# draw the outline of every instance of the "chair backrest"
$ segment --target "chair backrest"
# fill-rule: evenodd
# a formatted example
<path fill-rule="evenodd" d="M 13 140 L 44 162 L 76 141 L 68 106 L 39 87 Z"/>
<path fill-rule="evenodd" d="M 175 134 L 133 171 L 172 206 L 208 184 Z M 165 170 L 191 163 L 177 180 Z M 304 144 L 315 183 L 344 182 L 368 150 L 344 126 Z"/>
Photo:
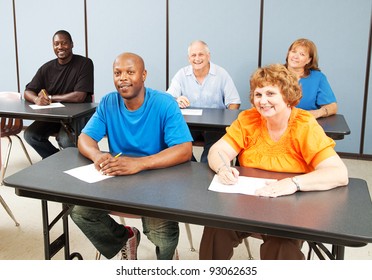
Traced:
<path fill-rule="evenodd" d="M 15 135 L 21 132 L 23 128 L 23 120 L 21 119 L 6 118 L 2 117 L 1 120 L 1 137 L 6 137 L 11 135 Z M 0 92 L 0 100 L 18 100 L 22 99 L 22 95 L 18 92 L 4 91 L 5 92 Z"/>
<path fill-rule="evenodd" d="M 7 91 L 3 91 L 1 92 L 0 93 L 0 99 L 3 100 L 18 100 L 22 99 L 22 94 L 18 92 Z"/>

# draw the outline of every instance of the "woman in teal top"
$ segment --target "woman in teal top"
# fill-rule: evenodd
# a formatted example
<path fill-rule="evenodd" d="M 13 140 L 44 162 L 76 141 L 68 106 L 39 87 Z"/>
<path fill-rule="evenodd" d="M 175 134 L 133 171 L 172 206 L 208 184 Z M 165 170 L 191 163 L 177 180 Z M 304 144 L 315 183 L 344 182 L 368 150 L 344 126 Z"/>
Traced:
<path fill-rule="evenodd" d="M 307 39 L 299 39 L 292 43 L 288 50 L 285 66 L 291 71 L 296 74 L 302 87 L 303 96 L 297 107 L 310 111 L 314 116 L 315 118 L 326 117 L 337 113 L 337 100 L 325 75 L 320 70 L 318 67 L 318 58 L 317 49 L 314 43 Z"/>

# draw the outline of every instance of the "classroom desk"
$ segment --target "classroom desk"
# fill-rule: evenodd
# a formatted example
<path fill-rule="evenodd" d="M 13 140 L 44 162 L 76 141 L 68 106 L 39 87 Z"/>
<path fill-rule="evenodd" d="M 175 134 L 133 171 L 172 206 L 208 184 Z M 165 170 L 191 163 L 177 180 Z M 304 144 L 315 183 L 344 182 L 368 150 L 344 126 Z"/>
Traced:
<path fill-rule="evenodd" d="M 94 113 L 98 104 L 96 103 L 63 103 L 66 107 L 43 109 L 35 110 L 30 107 L 31 103 L 24 100 L 10 100 L 0 102 L 0 117 L 18 118 L 38 121 L 55 122 L 61 123 L 67 130 L 77 146 L 78 137 L 82 129 L 86 122 Z M 66 234 L 55 240 L 49 248 L 52 253 L 58 251 L 61 246 L 66 246 L 68 251 L 68 230 L 66 230 Z M 42 205 L 43 213 L 48 213 L 48 205 L 46 200 L 42 200 Z M 66 218 L 63 219 L 64 228 L 68 229 L 68 222 Z M 49 243 L 49 231 L 48 229 L 45 238 Z M 62 207 L 64 210 L 68 209 L 68 206 L 63 204 Z M 52 227 L 54 225 L 52 224 L 44 228 Z M 60 218 L 57 217 L 54 223 Z M 66 241 L 62 239 L 66 237 Z M 1 149 L 1 142 L 0 147 Z M 1 168 L 2 170 L 2 163 Z"/>
<path fill-rule="evenodd" d="M 12 100 L 9 101 L 5 101 L 0 103 L 0 117 L 5 117 L 26 119 L 40 121 L 55 122 L 59 122 L 72 128 L 71 132 L 73 136 L 76 144 L 79 133 L 82 128 L 79 121 L 84 118 L 88 118 L 94 113 L 96 108 L 98 104 L 94 103 L 63 103 L 66 107 L 34 110 L 29 106 L 33 103 L 23 100 L 16 101 Z"/>
<path fill-rule="evenodd" d="M 203 109 L 202 115 L 183 115 L 191 131 L 192 130 L 205 130 L 222 131 L 234 121 L 239 116 L 237 115 L 242 111 L 240 110 L 218 109 L 204 108 Z M 339 140 L 343 139 L 345 135 L 350 135 L 350 130 L 346 121 L 343 115 L 337 114 L 325 118 L 321 118 L 317 119 L 318 123 L 322 126 L 326 134 L 330 137 L 335 140 Z"/>
<path fill-rule="evenodd" d="M 338 114 L 323 118 L 318 118 L 317 120 L 320 125 L 321 125 L 325 132 L 328 136 L 335 140 L 339 140 L 344 139 L 344 135 L 348 135 L 351 133 L 347 123 L 343 115 L 339 114 Z"/>
<path fill-rule="evenodd" d="M 47 209 L 43 207 L 43 219 L 45 243 L 45 256 L 47 260 L 55 254 L 55 250 L 65 246 L 65 258 L 82 257 L 77 253 L 69 254 L 67 216 L 71 209 L 66 205 L 82 205 L 131 214 L 162 218 L 181 222 L 225 228 L 242 231 L 262 233 L 305 240 L 313 244 L 321 244 L 325 243 L 333 245 L 332 258 L 343 259 L 345 246 L 358 247 L 372 243 L 372 211 L 372 205 L 367 185 L 364 180 L 351 178 L 348 187 L 340 187 L 329 191 L 319 192 L 301 192 L 288 196 L 276 198 L 268 198 L 244 195 L 219 193 L 207 190 L 214 174 L 205 163 L 189 162 L 165 169 L 146 171 L 133 175 L 115 177 L 92 184 L 81 181 L 63 172 L 69 169 L 92 163 L 80 154 L 76 148 L 68 148 L 48 158 L 5 178 L 5 185 L 14 188 L 17 195 L 27 197 L 64 203 L 67 207 L 49 226 Z M 290 174 L 270 172 L 254 169 L 238 167 L 242 175 L 278 179 L 288 176 Z M 65 231 L 56 243 L 49 244 L 49 231 L 56 219 L 61 217 L 65 219 Z M 47 178 L 42 174 L 48 174 Z"/>

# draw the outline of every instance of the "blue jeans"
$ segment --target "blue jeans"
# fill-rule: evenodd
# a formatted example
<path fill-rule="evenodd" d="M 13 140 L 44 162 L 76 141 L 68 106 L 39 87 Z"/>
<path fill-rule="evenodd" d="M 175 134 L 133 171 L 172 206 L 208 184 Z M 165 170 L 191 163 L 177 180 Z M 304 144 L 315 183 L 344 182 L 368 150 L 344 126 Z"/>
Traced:
<path fill-rule="evenodd" d="M 60 123 L 46 122 L 38 121 L 34 121 L 31 125 L 26 128 L 24 132 L 24 137 L 27 143 L 36 150 L 37 153 L 44 159 L 55 153 L 60 150 L 52 144 L 49 140 L 50 136 L 57 134 L 56 140 L 61 148 L 71 147 L 75 147 L 74 141 L 70 137 L 64 128 Z"/>
<path fill-rule="evenodd" d="M 118 253 L 128 240 L 128 231 L 124 226 L 118 223 L 109 215 L 110 211 L 79 206 L 75 206 L 71 213 L 71 218 L 87 237 L 101 254 L 109 259 L 113 257 Z M 178 244 L 179 232 L 178 222 L 169 221 L 156 218 L 142 217 L 143 232 L 156 247 L 156 255 L 158 260 L 171 260 Z"/>

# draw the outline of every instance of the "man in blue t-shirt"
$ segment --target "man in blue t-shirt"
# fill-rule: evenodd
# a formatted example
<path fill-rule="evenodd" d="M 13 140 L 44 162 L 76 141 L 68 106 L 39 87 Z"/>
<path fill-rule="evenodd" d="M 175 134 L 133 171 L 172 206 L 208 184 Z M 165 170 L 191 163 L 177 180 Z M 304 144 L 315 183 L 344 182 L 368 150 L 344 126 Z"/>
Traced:
<path fill-rule="evenodd" d="M 192 155 L 192 138 L 187 125 L 176 102 L 169 94 L 146 88 L 144 84 L 147 74 L 143 60 L 140 56 L 132 53 L 123 53 L 116 58 L 113 65 L 114 83 L 117 91 L 104 96 L 100 102 L 96 112 L 89 121 L 79 137 L 78 146 L 80 152 L 85 156 L 93 161 L 96 168 L 104 174 L 117 176 L 134 174 L 146 170 L 170 167 L 190 160 Z M 108 258 L 113 258 L 116 254 L 121 259 L 137 259 L 137 247 L 140 240 L 140 234 L 136 228 L 122 225 L 115 222 L 110 216 L 108 211 L 79 206 L 75 206 L 71 214 L 72 219 L 89 239 L 101 254 Z M 155 246 L 158 259 L 172 259 L 178 243 L 179 230 L 177 222 L 154 218 L 142 217 L 143 231 Z M 97 143 L 105 136 L 107 136 L 110 153 L 101 152 Z"/>

